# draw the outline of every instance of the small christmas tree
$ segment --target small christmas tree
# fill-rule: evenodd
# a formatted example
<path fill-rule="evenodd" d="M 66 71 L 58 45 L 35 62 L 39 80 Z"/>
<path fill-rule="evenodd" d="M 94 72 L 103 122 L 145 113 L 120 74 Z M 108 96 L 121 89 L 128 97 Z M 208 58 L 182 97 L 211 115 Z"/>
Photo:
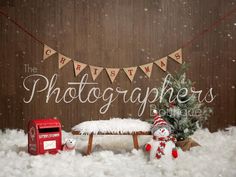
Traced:
<path fill-rule="evenodd" d="M 173 75 L 170 75 L 169 79 L 167 80 L 168 84 L 166 89 L 172 88 L 172 92 L 170 91 L 166 92 L 166 94 L 159 100 L 156 103 L 157 110 L 162 117 L 164 119 L 170 123 L 172 127 L 174 133 L 178 141 L 184 140 L 194 133 L 197 129 L 212 113 L 212 109 L 203 104 L 199 102 L 197 96 L 191 92 L 191 88 L 194 88 L 191 80 L 187 79 L 186 76 L 187 65 L 183 63 L 181 70 Z M 158 90 L 159 95 L 163 90 L 163 86 L 165 79 L 163 79 L 162 86 Z M 179 99 L 176 99 L 173 101 L 170 99 L 177 98 L 177 94 L 182 96 L 178 96 Z"/>

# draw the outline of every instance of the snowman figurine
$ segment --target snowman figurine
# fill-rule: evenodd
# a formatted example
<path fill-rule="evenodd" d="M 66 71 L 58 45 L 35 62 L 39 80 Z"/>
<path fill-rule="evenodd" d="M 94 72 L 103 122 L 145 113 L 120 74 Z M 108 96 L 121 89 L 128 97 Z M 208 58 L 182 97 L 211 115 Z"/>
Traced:
<path fill-rule="evenodd" d="M 62 148 L 63 151 L 70 151 L 75 152 L 76 140 L 71 138 L 67 139 L 66 139 L 65 143 Z"/>
<path fill-rule="evenodd" d="M 170 159 L 177 158 L 178 156 L 178 154 L 176 146 L 175 147 L 176 140 L 174 137 L 170 136 L 171 132 L 171 128 L 169 124 L 165 121 L 158 115 L 156 110 L 154 110 L 155 117 L 154 118 L 154 122 L 151 130 L 153 137 L 153 139 L 145 145 L 145 150 L 150 153 L 150 160 L 163 158 Z"/>

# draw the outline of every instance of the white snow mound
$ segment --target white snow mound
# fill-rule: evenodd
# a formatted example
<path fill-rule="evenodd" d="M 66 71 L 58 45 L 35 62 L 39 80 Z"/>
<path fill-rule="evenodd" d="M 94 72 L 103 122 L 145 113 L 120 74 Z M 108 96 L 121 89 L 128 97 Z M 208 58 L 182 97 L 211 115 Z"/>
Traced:
<path fill-rule="evenodd" d="M 164 159 L 155 160 L 151 162 L 147 161 L 147 156 L 142 149 L 138 150 L 133 150 L 132 137 L 123 135 L 106 136 L 96 135 L 94 139 L 94 144 L 93 153 L 88 156 L 82 156 L 81 152 L 87 149 L 87 135 L 74 136 L 68 133 L 63 132 L 63 141 L 70 136 L 77 140 L 76 152 L 75 154 L 64 152 L 54 155 L 45 154 L 47 155 L 32 156 L 27 153 L 27 135 L 22 131 L 12 130 L 0 131 L 0 177 L 87 177 L 172 177 L 236 177 L 236 127 L 232 127 L 225 131 L 219 131 L 211 134 L 207 129 L 197 131 L 192 138 L 198 142 L 201 146 L 192 148 L 190 151 L 186 152 L 179 151 L 179 155 L 178 159 L 165 161 Z M 139 136 L 139 142 L 141 146 L 146 143 L 153 137 L 149 136 Z"/>
<path fill-rule="evenodd" d="M 89 121 L 83 122 L 77 125 L 72 128 L 73 131 L 80 131 L 81 134 L 87 134 L 94 133 L 92 134 L 105 133 L 115 133 L 117 134 L 122 133 L 141 132 L 146 132 L 150 131 L 151 127 L 151 124 L 148 123 L 140 120 L 138 119 L 134 119 L 128 118 L 124 119 L 118 118 L 113 118 L 109 120 L 99 120 Z"/>

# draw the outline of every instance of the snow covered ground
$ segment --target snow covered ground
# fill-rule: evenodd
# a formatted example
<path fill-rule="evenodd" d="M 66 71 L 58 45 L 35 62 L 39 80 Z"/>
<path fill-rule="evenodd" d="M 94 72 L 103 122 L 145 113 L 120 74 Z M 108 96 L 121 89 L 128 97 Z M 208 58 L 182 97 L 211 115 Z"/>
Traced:
<path fill-rule="evenodd" d="M 56 176 L 69 177 L 73 176 L 84 177 L 106 177 L 110 176 L 119 177 L 153 177 L 172 177 L 176 176 L 183 177 L 236 177 L 236 127 L 231 127 L 226 132 L 220 131 L 215 133 L 211 133 L 207 130 L 198 130 L 193 137 L 198 142 L 203 146 L 193 148 L 188 152 L 181 152 L 178 159 L 171 161 L 156 160 L 151 162 L 147 161 L 147 157 L 142 150 L 137 151 L 132 149 L 132 138 L 129 136 L 94 136 L 94 152 L 89 156 L 82 156 L 80 152 L 85 149 L 87 141 L 87 136 L 77 136 L 77 151 L 75 155 L 65 152 L 55 155 L 30 156 L 27 152 L 27 136 L 23 131 L 11 130 L 6 130 L 6 132 L 0 132 L 0 177 L 6 177 L 15 176 L 19 177 L 38 176 Z M 149 140 L 149 136 L 144 136 L 140 138 L 140 144 L 143 144 Z M 71 134 L 63 132 L 63 139 L 73 136 Z"/>

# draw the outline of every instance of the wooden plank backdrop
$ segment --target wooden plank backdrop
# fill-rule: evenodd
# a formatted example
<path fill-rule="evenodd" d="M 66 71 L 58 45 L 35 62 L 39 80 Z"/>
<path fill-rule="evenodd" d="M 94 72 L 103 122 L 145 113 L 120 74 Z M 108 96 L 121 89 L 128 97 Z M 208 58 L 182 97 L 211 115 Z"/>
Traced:
<path fill-rule="evenodd" d="M 192 0 L 188 1 L 180 0 L 59 0 L 5 0 L 0 2 L 0 9 L 8 14 L 45 43 L 70 58 L 92 65 L 107 67 L 121 67 L 136 66 L 150 62 L 157 58 L 165 56 L 181 47 L 184 43 L 192 38 L 197 33 L 207 27 L 236 6 L 236 0 Z M 115 101 L 105 115 L 99 114 L 99 109 L 103 103 L 99 102 L 92 104 L 87 103 L 83 104 L 75 101 L 69 104 L 61 103 L 55 104 L 53 100 L 45 104 L 45 94 L 39 93 L 30 104 L 23 103 L 22 99 L 28 95 L 22 84 L 24 78 L 31 74 L 25 70 L 25 64 L 37 68 L 37 72 L 50 78 L 56 72 L 59 76 L 57 85 L 64 91 L 67 87 L 67 82 L 79 81 L 83 74 L 90 73 L 88 67 L 78 77 L 74 77 L 73 66 L 71 62 L 61 70 L 58 69 L 57 58 L 56 54 L 42 63 L 43 46 L 27 35 L 4 17 L 0 15 L 0 129 L 15 128 L 26 129 L 29 119 L 44 117 L 60 117 L 65 130 L 70 130 L 72 126 L 83 121 L 95 119 L 107 119 L 111 117 L 137 117 L 138 108 L 136 104 L 123 104 L 121 98 Z M 196 88 L 205 92 L 212 87 L 217 96 L 211 105 L 214 109 L 214 114 L 205 125 L 212 131 L 232 125 L 236 125 L 236 47 L 236 12 L 218 26 L 183 49 L 184 61 L 190 64 L 187 76 L 196 82 Z M 155 66 L 150 79 L 146 78 L 139 68 L 132 84 L 122 70 L 112 85 L 107 75 L 104 70 L 96 81 L 102 90 L 108 87 L 115 88 L 119 86 L 130 91 L 136 87 L 141 87 L 145 91 L 147 87 L 159 87 L 161 78 L 167 74 Z M 180 68 L 179 64 L 174 61 L 169 60 L 168 71 L 172 73 Z M 148 105 L 141 119 L 150 118 Z M 89 74 L 89 82 L 92 76 Z M 85 87 L 88 92 L 89 87 Z"/>

